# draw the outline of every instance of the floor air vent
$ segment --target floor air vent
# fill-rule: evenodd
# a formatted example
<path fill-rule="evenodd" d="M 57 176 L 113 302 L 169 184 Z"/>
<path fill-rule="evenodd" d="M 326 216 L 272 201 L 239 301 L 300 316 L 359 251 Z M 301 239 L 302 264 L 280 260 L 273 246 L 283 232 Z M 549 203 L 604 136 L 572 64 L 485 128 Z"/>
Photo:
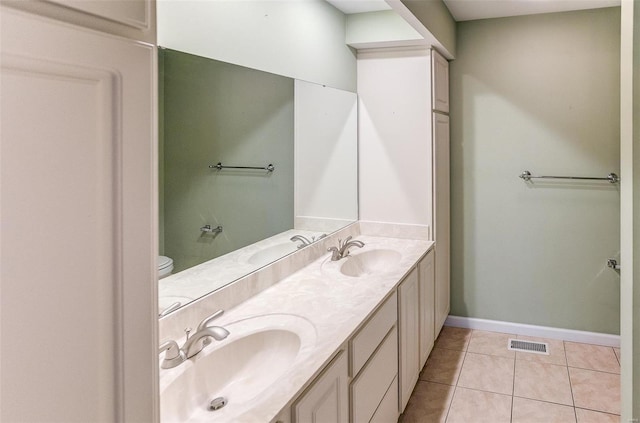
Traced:
<path fill-rule="evenodd" d="M 508 348 L 510 350 L 522 352 L 533 353 L 538 354 L 549 355 L 549 351 L 548 344 L 546 343 L 530 341 L 526 341 L 514 339 L 509 339 L 509 343 Z"/>

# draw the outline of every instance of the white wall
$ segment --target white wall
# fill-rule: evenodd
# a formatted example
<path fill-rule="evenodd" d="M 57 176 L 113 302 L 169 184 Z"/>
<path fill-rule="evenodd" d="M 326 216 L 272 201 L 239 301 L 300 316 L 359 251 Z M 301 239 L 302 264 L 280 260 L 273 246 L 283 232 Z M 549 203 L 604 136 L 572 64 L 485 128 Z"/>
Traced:
<path fill-rule="evenodd" d="M 246 1 L 227 0 L 209 1 L 177 0 L 159 0 L 157 4 L 158 28 L 158 45 L 202 56 L 350 91 L 356 91 L 355 53 L 345 45 L 346 18 L 342 13 L 323 0 L 263 1 L 250 0 Z"/>
<path fill-rule="evenodd" d="M 346 222 L 358 220 L 357 201 L 357 115 L 357 95 L 353 93 L 302 81 L 295 80 L 295 114 L 295 203 L 296 229 L 332 231 L 344 226 Z M 324 226 L 307 226 L 313 222 Z"/>
<path fill-rule="evenodd" d="M 609 8 L 583 11 L 459 22 L 457 56 L 450 66 L 451 96 L 451 177 L 452 211 L 451 232 L 451 313 L 456 315 L 615 334 L 619 331 L 620 280 L 617 273 L 606 267 L 607 257 L 619 258 L 620 186 L 606 182 L 582 183 L 542 180 L 526 183 L 517 177 L 524 169 L 538 175 L 606 176 L 610 172 L 620 173 L 619 138 L 620 105 L 620 8 Z"/>
<path fill-rule="evenodd" d="M 432 217 L 432 180 L 430 54 L 429 49 L 418 49 L 361 51 L 358 55 L 359 136 L 359 208 L 361 220 L 422 225 L 430 225 Z"/>

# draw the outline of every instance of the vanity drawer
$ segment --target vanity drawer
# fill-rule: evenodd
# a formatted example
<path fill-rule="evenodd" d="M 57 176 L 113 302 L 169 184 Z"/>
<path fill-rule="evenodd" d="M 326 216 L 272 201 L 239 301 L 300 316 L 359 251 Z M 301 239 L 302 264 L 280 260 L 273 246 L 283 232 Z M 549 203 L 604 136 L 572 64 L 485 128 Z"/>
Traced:
<path fill-rule="evenodd" d="M 378 310 L 374 316 L 369 321 L 350 341 L 351 377 L 357 375 L 367 361 L 382 341 L 391 328 L 397 322 L 397 294 L 394 292 Z"/>
<path fill-rule="evenodd" d="M 397 375 L 393 380 L 379 406 L 369 423 L 383 423 L 396 422 L 398 419 L 398 380 Z"/>
<path fill-rule="evenodd" d="M 389 386 L 397 376 L 398 366 L 397 328 L 394 326 L 389 332 L 380 347 L 355 380 L 351 383 L 351 397 L 352 417 L 351 421 L 354 423 L 364 423 L 369 422 L 387 392 Z"/>

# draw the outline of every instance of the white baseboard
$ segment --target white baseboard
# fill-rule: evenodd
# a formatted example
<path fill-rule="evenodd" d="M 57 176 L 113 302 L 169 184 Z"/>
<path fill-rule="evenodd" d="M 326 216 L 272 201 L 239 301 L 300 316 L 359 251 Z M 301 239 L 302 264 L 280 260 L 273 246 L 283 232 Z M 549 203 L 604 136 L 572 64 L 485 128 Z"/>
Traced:
<path fill-rule="evenodd" d="M 540 326 L 499 321 L 455 316 L 448 315 L 444 325 L 449 326 L 481 330 L 508 333 L 527 336 L 556 339 L 567 341 L 615 347 L 620 347 L 620 336 L 608 334 Z"/>

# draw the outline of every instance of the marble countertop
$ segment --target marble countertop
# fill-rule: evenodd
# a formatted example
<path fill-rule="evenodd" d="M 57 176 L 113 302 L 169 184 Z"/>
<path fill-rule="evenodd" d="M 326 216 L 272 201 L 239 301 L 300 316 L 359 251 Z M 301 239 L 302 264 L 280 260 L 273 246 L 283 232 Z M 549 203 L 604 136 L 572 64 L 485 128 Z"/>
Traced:
<path fill-rule="evenodd" d="M 399 262 L 375 275 L 360 277 L 349 277 L 341 274 L 334 263 L 330 262 L 330 254 L 325 254 L 304 268 L 230 310 L 215 322 L 220 326 L 248 317 L 276 313 L 294 314 L 308 320 L 315 327 L 316 335 L 314 350 L 303 362 L 290 369 L 269 389 L 269 393 L 250 410 L 241 416 L 242 422 L 270 422 L 308 386 L 335 354 L 375 310 L 393 291 L 400 282 L 433 245 L 432 241 L 376 237 L 361 235 L 356 238 L 366 243 L 362 249 L 352 249 L 352 254 L 357 255 L 373 249 L 390 249 L 402 253 Z M 210 421 L 216 421 L 212 414 Z"/>
<path fill-rule="evenodd" d="M 164 278 L 159 281 L 158 289 L 159 293 L 159 312 L 163 311 L 174 303 L 179 302 L 183 306 L 252 272 L 264 266 L 281 257 L 296 251 L 299 243 L 290 241 L 291 236 L 302 235 L 309 239 L 323 235 L 320 232 L 296 229 L 291 229 L 195 266 Z"/>

